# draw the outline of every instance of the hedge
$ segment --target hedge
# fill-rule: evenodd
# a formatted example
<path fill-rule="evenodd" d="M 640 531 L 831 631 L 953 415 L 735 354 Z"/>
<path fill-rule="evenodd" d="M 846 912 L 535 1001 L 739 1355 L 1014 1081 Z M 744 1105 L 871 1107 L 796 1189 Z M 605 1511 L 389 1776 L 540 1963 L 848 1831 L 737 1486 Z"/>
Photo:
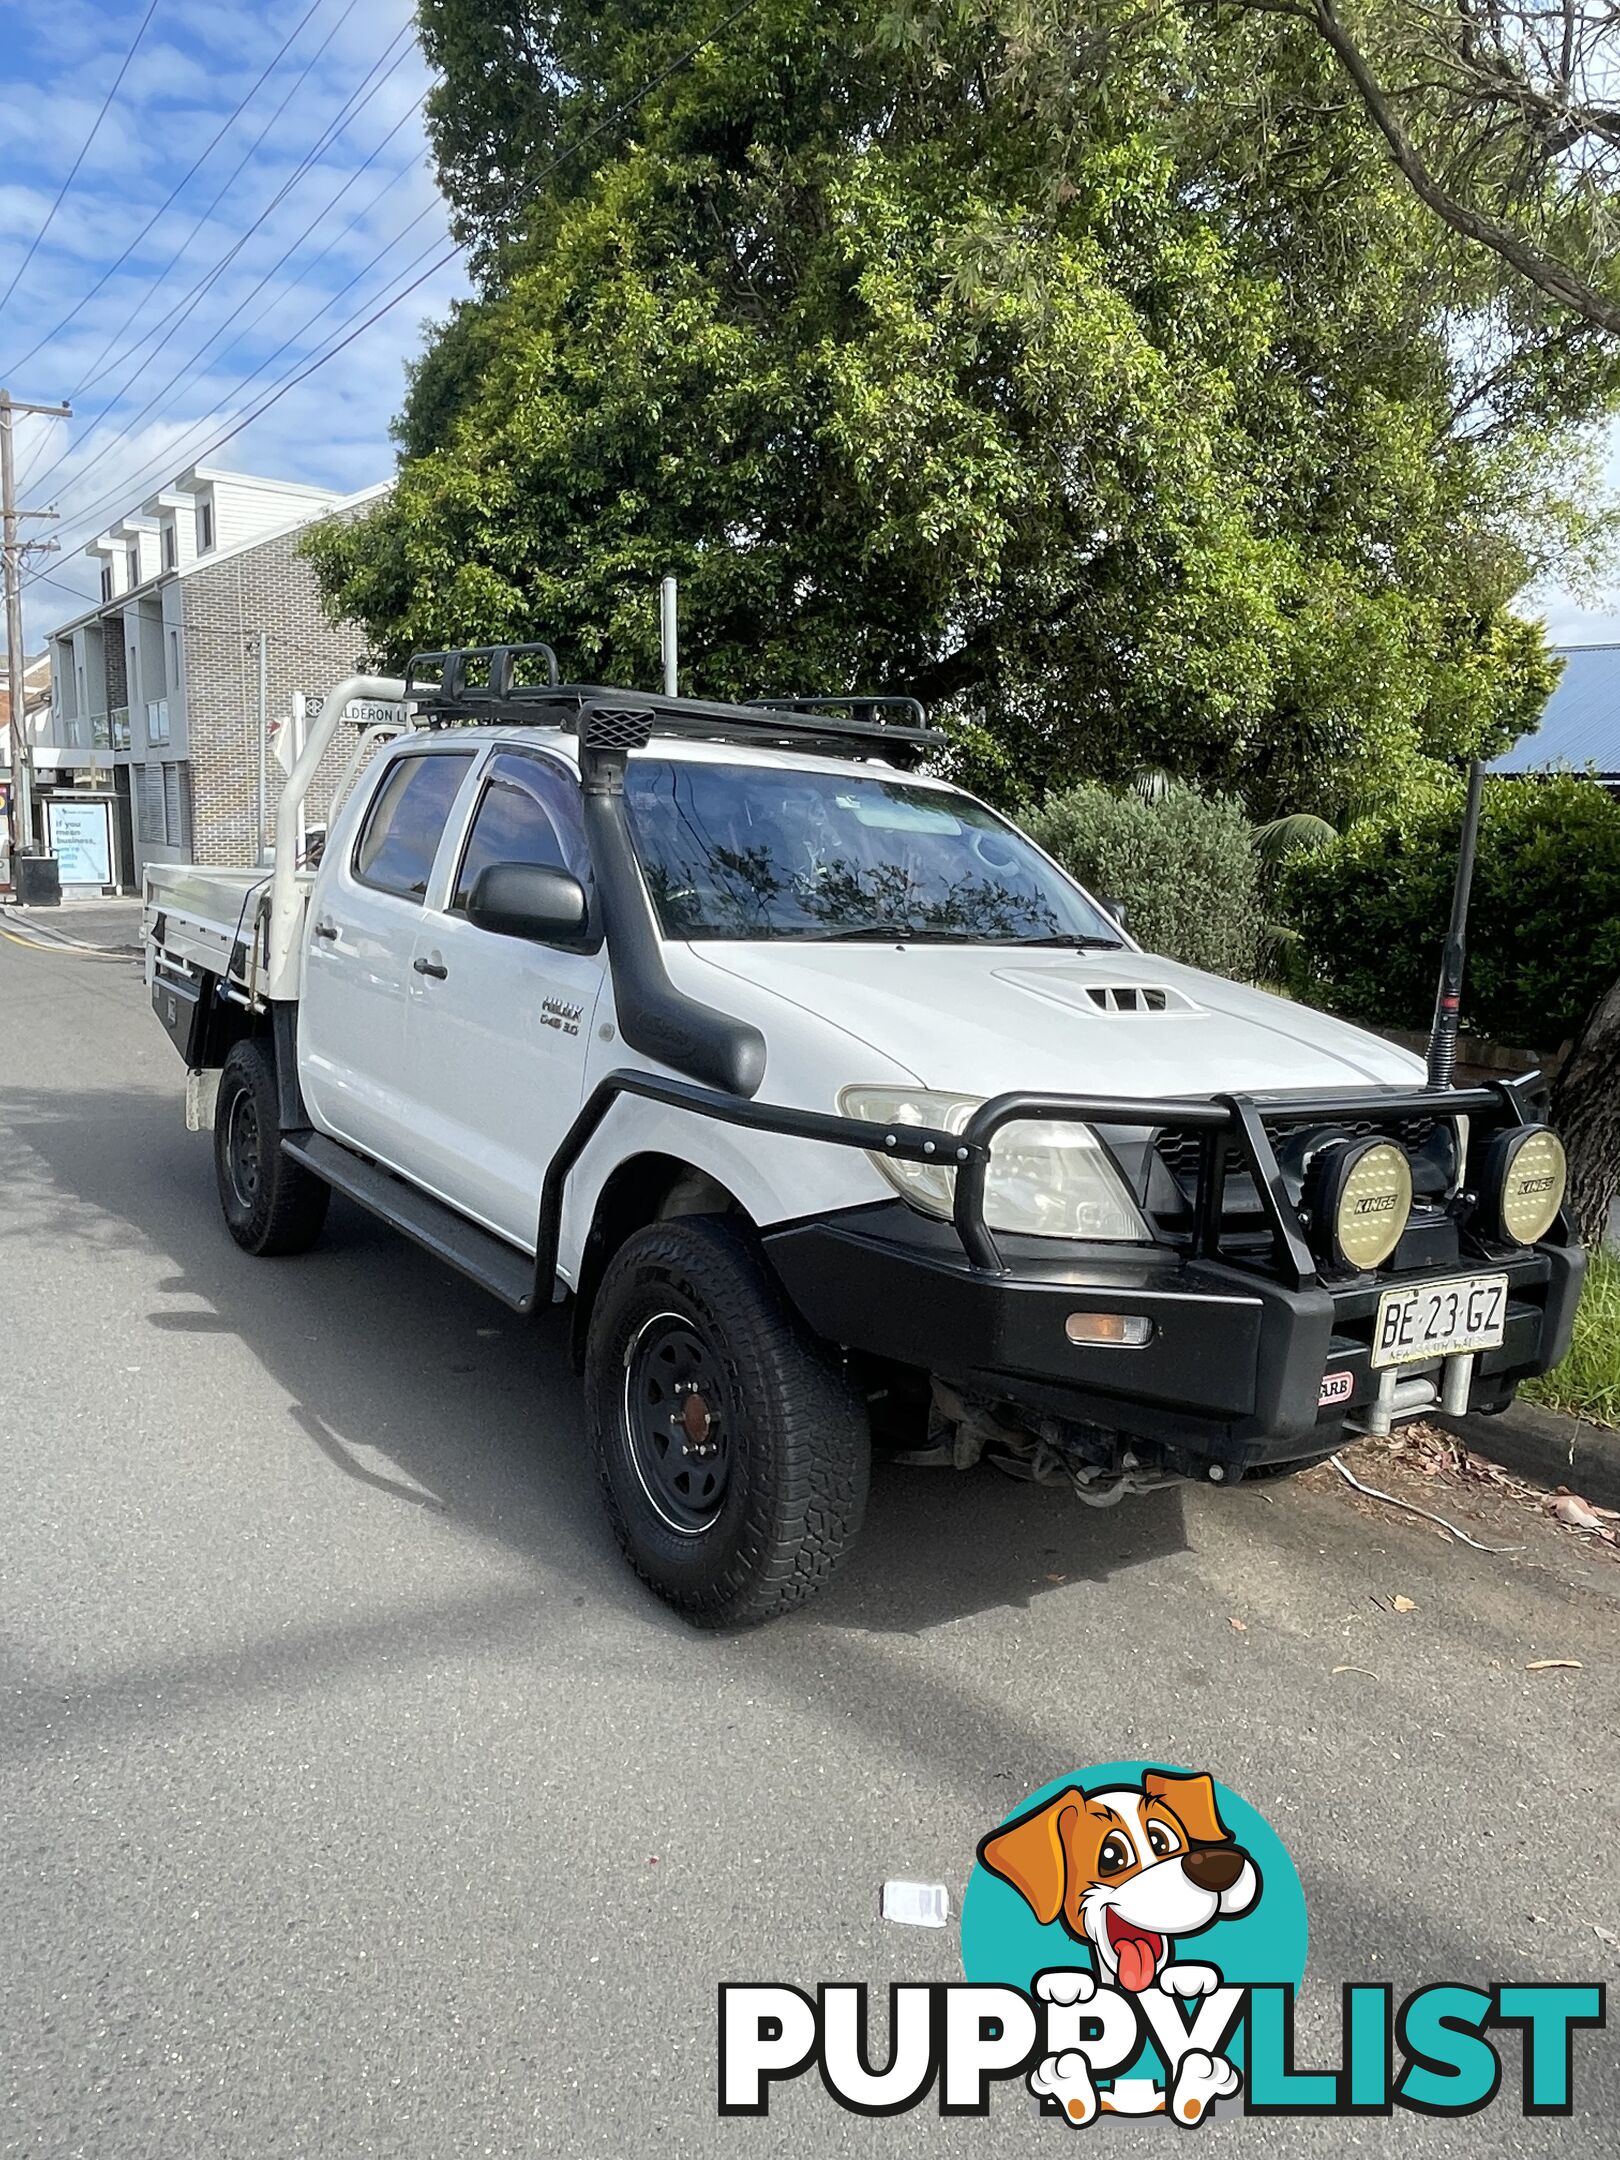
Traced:
<path fill-rule="evenodd" d="M 1462 1025 L 1503 1043 L 1550 1048 L 1573 1033 L 1604 989 L 1620 974 L 1620 805 L 1587 777 L 1567 774 L 1544 778 L 1494 779 L 1486 784 L 1470 917 Z M 1319 851 L 1294 857 L 1280 876 L 1280 905 L 1298 935 L 1297 988 L 1313 1001 L 1375 1024 L 1422 1029 L 1429 1024 L 1455 868 L 1463 800 L 1460 784 L 1450 801 L 1418 812 L 1361 821 Z"/>
<path fill-rule="evenodd" d="M 1257 972 L 1263 929 L 1259 866 L 1251 830 L 1242 809 L 1225 799 L 1206 797 L 1186 784 L 1171 783 L 1156 800 L 1086 781 L 1050 795 L 1039 807 L 1023 810 L 1019 820 L 1034 839 L 1095 894 L 1126 904 L 1130 933 L 1150 950 L 1213 972 L 1252 980 Z"/>

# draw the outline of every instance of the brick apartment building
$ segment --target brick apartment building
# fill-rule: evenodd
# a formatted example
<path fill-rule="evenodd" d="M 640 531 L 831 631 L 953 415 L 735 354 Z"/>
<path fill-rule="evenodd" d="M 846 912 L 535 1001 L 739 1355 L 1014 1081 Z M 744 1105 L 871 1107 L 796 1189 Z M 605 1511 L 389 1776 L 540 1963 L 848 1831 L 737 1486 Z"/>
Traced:
<path fill-rule="evenodd" d="M 84 552 L 100 567 L 101 601 L 50 634 L 50 738 L 34 748 L 35 769 L 53 771 L 59 786 L 113 788 L 121 882 L 136 887 L 146 863 L 196 859 L 243 867 L 257 862 L 272 824 L 282 774 L 273 757 L 261 757 L 261 650 L 264 717 L 272 724 L 289 714 L 295 692 L 317 699 L 355 668 L 366 640 L 356 624 L 331 625 L 321 608 L 312 571 L 297 553 L 297 542 L 310 523 L 359 511 L 385 490 L 379 486 L 354 495 L 194 465 L 88 544 Z M 309 809 L 318 821 L 326 802 L 318 781 Z M 335 747 L 328 784 L 342 768 Z"/>

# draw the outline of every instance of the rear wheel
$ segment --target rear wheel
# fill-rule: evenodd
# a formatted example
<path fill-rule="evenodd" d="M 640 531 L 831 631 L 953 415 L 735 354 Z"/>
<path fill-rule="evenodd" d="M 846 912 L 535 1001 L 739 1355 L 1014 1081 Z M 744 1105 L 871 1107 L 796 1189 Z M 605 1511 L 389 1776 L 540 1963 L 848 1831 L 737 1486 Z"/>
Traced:
<path fill-rule="evenodd" d="M 329 1204 L 330 1188 L 281 1150 L 278 1097 L 272 1056 L 260 1041 L 245 1039 L 232 1047 L 222 1072 L 214 1119 L 215 1168 L 222 1210 L 232 1237 L 244 1250 L 261 1257 L 286 1255 L 306 1250 L 320 1234 Z"/>
<path fill-rule="evenodd" d="M 866 1498 L 870 1448 L 863 1404 L 833 1358 L 809 1335 L 788 1305 L 751 1237 L 720 1218 L 685 1218 L 639 1231 L 616 1255 L 599 1290 L 587 1340 L 586 1383 L 597 1468 L 615 1533 L 632 1566 L 659 1595 L 700 1626 L 745 1625 L 765 1620 L 809 1598 L 826 1582 L 858 1531 Z"/>

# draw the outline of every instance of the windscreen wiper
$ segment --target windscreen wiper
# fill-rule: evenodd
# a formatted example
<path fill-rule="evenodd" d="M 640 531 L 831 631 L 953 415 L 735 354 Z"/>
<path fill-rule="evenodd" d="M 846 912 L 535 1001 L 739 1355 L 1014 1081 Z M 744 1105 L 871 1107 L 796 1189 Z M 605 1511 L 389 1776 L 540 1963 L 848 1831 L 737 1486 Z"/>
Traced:
<path fill-rule="evenodd" d="M 897 923 L 870 924 L 824 933 L 825 942 L 888 941 L 994 946 L 1000 948 L 1038 947 L 1084 950 L 1121 950 L 1124 944 L 1118 939 L 1079 933 L 1059 933 L 1029 938 L 1000 936 L 984 931 L 918 928 Z M 807 935 L 818 939 L 824 934 L 812 932 Z"/>
<path fill-rule="evenodd" d="M 1032 938 L 1009 940 L 1009 943 L 1038 947 L 1083 950 L 1124 950 L 1122 939 L 1079 933 L 1056 933 Z"/>
<path fill-rule="evenodd" d="M 985 942 L 977 933 L 924 928 L 898 923 L 877 923 L 823 933 L 813 932 L 809 935 L 830 942 L 883 941 L 958 943 Z"/>

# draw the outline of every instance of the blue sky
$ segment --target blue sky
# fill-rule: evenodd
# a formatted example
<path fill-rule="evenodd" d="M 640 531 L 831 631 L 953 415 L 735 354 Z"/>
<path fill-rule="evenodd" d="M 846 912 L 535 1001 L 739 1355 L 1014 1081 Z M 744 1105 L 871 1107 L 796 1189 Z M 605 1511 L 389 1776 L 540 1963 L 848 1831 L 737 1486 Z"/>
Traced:
<path fill-rule="evenodd" d="M 157 0 L 152 19 L 70 191 L 0 314 L 0 379 L 19 397 L 74 404 L 73 422 L 19 424 L 24 503 L 59 507 L 62 554 L 39 561 L 52 582 L 32 583 L 25 602 L 28 647 L 94 597 L 96 574 L 81 545 L 200 454 L 294 370 L 431 267 L 450 246 L 417 108 L 429 80 L 413 38 L 411 0 Z M 147 0 L 0 0 L 0 293 L 24 259 L 129 47 Z M 405 364 L 465 283 L 456 257 L 211 456 L 214 462 L 352 490 L 388 477 L 394 467 L 388 427 L 402 400 Z M 1620 639 L 1620 592 L 1577 596 L 1555 589 L 1534 596 L 1556 639 Z M 167 198 L 223 125 L 226 133 L 165 208 Z M 1620 489 L 1620 430 L 1608 457 L 1610 485 Z"/>
<path fill-rule="evenodd" d="M 410 0 L 161 0 L 78 175 L 0 316 L 0 379 L 17 397 L 74 404 L 72 423 L 18 422 L 22 502 L 61 510 L 61 555 L 34 559 L 57 583 L 32 583 L 26 596 L 28 646 L 94 596 L 96 573 L 77 550 L 275 390 L 285 376 L 434 264 L 450 247 L 417 106 L 430 80 L 414 41 Z M 0 293 L 39 232 L 145 12 L 146 0 L 0 0 L 0 78 L 6 91 L 0 141 Z M 458 256 L 209 458 L 212 462 L 353 490 L 393 472 L 389 425 L 402 400 L 405 362 L 420 349 L 425 325 L 466 288 Z M 166 209 L 165 200 L 227 120 L 226 132 Z"/>

